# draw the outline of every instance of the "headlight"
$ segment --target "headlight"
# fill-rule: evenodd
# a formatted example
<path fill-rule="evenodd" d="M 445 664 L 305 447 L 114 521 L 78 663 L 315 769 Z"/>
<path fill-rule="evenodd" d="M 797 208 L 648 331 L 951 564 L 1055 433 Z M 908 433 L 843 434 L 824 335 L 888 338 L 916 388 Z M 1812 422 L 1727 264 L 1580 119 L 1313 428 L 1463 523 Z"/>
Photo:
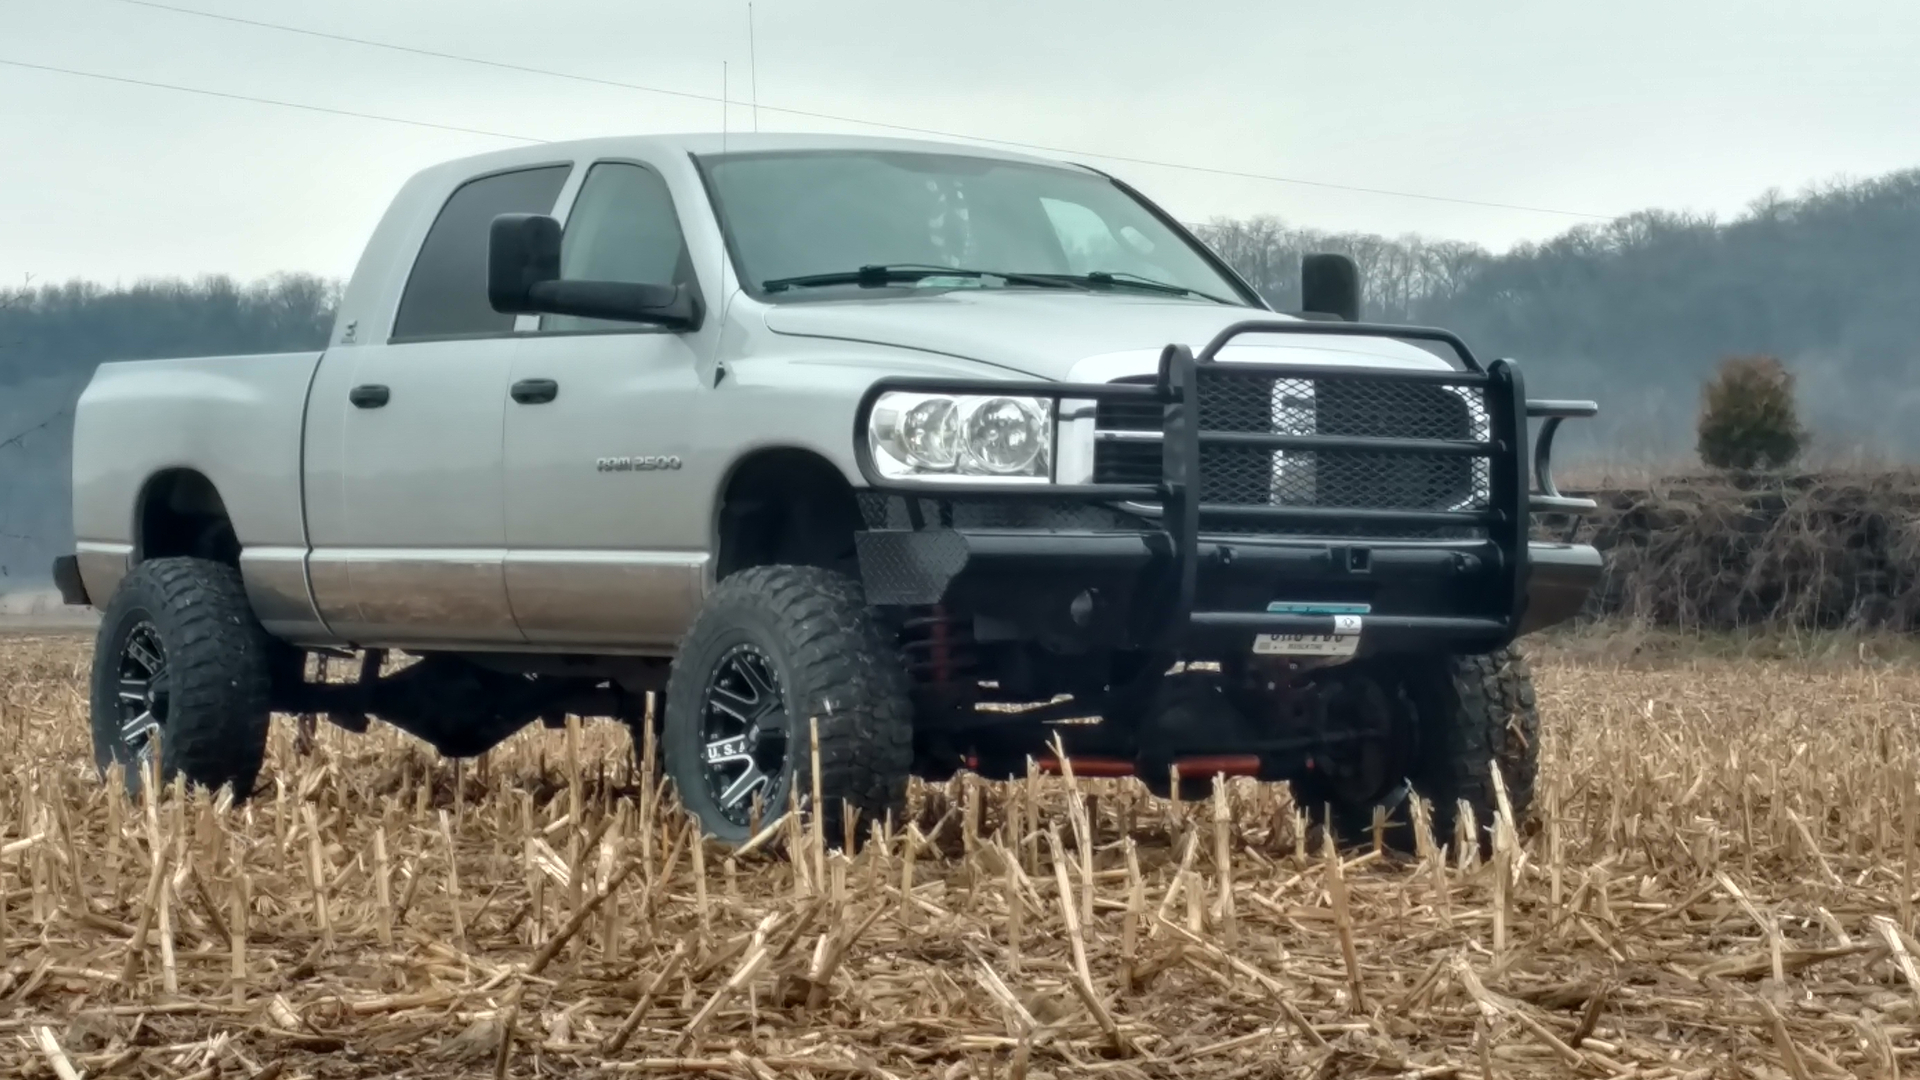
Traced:
<path fill-rule="evenodd" d="M 874 460 L 882 476 L 956 482 L 995 480 L 1044 484 L 1050 479 L 1053 435 L 1052 401 L 1028 397 L 951 395 L 891 392 L 882 394 L 872 410 L 868 435 Z"/>
<path fill-rule="evenodd" d="M 989 472 L 998 475 L 1032 475 L 1032 467 L 1045 451 L 1050 428 L 1044 410 L 1032 399 L 1001 397 L 979 402 L 966 411 L 963 425 L 964 445 L 970 459 Z"/>
<path fill-rule="evenodd" d="M 900 457 L 909 465 L 917 469 L 940 471 L 952 469 L 957 463 L 962 451 L 958 410 L 954 401 L 943 398 L 929 398 L 907 409 L 900 419 L 894 445 Z"/>

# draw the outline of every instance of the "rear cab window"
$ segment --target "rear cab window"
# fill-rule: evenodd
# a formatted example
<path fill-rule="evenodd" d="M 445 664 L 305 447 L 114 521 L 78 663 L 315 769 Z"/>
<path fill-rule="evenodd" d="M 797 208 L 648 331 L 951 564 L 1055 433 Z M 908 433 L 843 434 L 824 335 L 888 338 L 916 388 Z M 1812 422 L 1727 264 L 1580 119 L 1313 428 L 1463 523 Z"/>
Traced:
<path fill-rule="evenodd" d="M 561 164 L 498 173 L 469 180 L 454 191 L 438 214 L 421 247 L 401 297 L 390 340 L 395 342 L 503 335 L 513 332 L 516 316 L 494 311 L 488 299 L 486 283 L 489 234 L 493 218 L 506 213 L 550 214 L 573 166 Z"/>

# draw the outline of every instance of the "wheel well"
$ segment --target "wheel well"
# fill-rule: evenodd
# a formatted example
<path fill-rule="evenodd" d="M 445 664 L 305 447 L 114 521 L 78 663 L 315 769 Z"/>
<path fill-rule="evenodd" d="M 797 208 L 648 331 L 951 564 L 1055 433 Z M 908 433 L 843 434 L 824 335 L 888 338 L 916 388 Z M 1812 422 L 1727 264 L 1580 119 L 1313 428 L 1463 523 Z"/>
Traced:
<path fill-rule="evenodd" d="M 737 465 L 724 490 L 719 508 L 716 581 L 749 567 L 778 564 L 805 565 L 853 573 L 857 566 L 853 534 L 865 527 L 852 486 L 831 462 L 810 450 L 776 449 L 757 452 Z"/>
<path fill-rule="evenodd" d="M 137 503 L 134 561 L 188 555 L 238 567 L 241 546 L 219 493 L 204 475 L 188 468 L 160 472 L 148 480 Z"/>

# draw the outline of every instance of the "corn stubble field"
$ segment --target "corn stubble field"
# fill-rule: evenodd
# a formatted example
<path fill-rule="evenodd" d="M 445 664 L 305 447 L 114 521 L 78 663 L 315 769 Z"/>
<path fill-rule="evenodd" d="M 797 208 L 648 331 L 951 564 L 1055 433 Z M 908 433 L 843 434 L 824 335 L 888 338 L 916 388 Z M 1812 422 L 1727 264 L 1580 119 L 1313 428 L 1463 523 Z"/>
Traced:
<path fill-rule="evenodd" d="M 1912 939 L 1916 671 L 1894 666 L 1675 660 L 1636 670 L 1563 657 L 1538 664 L 1545 737 L 1537 812 L 1518 832 L 1496 821 L 1493 850 L 1328 851 L 1279 788 L 1238 782 L 1208 803 L 1169 804 L 1128 782 L 1056 779 L 916 788 L 914 819 L 843 857 L 794 815 L 772 822 L 750 853 L 704 849 L 613 724 L 528 733 L 459 770 L 394 731 L 356 737 L 323 725 L 307 746 L 291 722 L 278 723 L 259 794 L 238 809 L 198 794 L 131 804 L 94 775 L 83 718 L 87 643 L 75 638 L 0 638 L 0 1007 L 0 1075 L 23 1077 L 721 1076 L 726 1077 L 1792 1077 L 1920 1075 L 1920 947 Z"/>

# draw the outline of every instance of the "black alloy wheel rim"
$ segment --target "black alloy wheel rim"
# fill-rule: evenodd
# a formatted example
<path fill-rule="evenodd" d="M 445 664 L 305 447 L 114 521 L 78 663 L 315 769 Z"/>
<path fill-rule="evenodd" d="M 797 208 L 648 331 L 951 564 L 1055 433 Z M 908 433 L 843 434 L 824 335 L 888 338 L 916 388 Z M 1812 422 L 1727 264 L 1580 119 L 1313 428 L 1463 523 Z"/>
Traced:
<path fill-rule="evenodd" d="M 126 751 L 127 761 L 142 769 L 151 761 L 158 734 L 163 737 L 170 707 L 170 691 L 166 652 L 157 629 L 151 621 L 141 620 L 125 637 L 117 659 L 115 690 L 117 703 L 118 735 Z"/>
<path fill-rule="evenodd" d="M 1388 775 L 1388 762 L 1391 756 L 1383 740 L 1368 740 L 1347 748 L 1345 753 L 1328 761 L 1336 768 L 1329 778 L 1335 794 L 1340 800 L 1359 805 L 1370 804 L 1384 792 L 1388 792 L 1396 778 Z"/>
<path fill-rule="evenodd" d="M 1404 801 L 1407 793 L 1405 771 L 1417 755 L 1419 726 L 1407 703 L 1389 695 L 1362 692 L 1357 700 L 1348 701 L 1357 723 L 1379 726 L 1378 734 L 1341 745 L 1325 755 L 1318 755 L 1318 770 L 1326 797 L 1353 806 L 1385 805 L 1391 810 Z"/>
<path fill-rule="evenodd" d="M 777 669 L 769 656 L 753 644 L 739 644 L 724 654 L 711 670 L 702 702 L 700 764 L 707 790 L 719 813 L 733 825 L 749 826 L 756 794 L 763 803 L 770 801 L 787 766 L 790 741 L 787 705 Z"/>

